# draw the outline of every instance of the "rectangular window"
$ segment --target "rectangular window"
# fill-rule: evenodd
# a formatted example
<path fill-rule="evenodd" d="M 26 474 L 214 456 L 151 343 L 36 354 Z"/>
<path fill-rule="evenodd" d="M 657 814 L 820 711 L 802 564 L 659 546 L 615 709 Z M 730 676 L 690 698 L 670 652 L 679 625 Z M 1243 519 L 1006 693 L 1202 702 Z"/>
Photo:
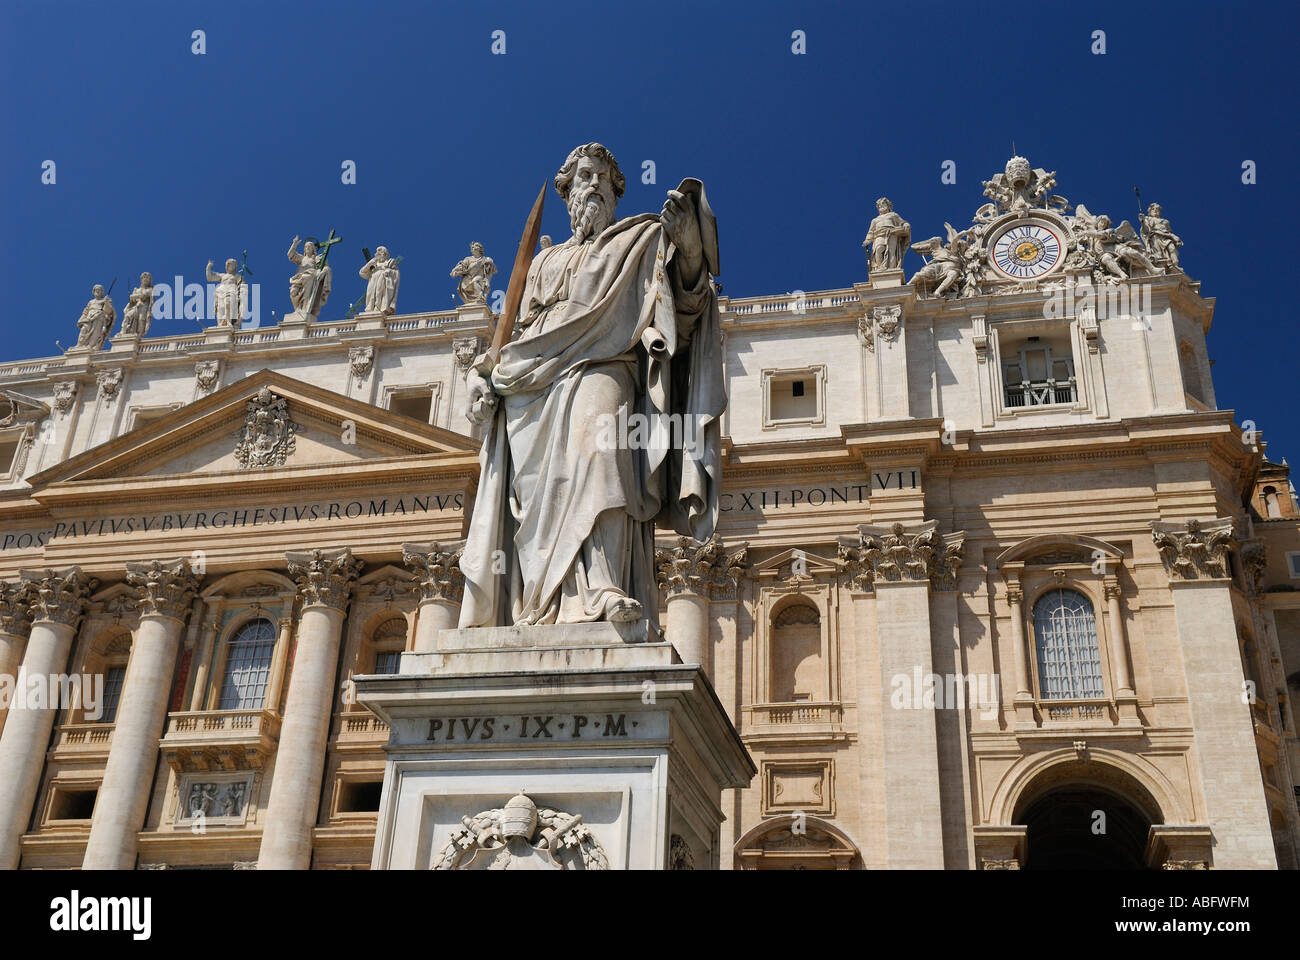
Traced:
<path fill-rule="evenodd" d="M 97 788 L 85 789 L 72 789 L 56 788 L 50 807 L 49 820 L 91 820 L 97 796 Z"/>
<path fill-rule="evenodd" d="M 366 813 L 379 811 L 382 793 L 382 781 L 345 782 L 340 784 L 338 807 L 338 813 Z"/>
<path fill-rule="evenodd" d="M 1300 579 L 1300 552 L 1292 552 L 1287 554 L 1289 569 L 1289 574 L 1292 579 Z"/>
<path fill-rule="evenodd" d="M 1005 392 L 1005 405 L 1008 409 L 1059 404 L 1072 404 L 1078 400 L 1077 385 L 1068 341 L 1047 342 L 1038 337 L 1027 337 L 1022 343 L 1003 343 L 1003 376 Z"/>
<path fill-rule="evenodd" d="M 115 666 L 107 669 L 105 673 L 104 696 L 102 715 L 99 722 L 108 723 L 114 723 L 119 704 L 126 668 L 122 666 Z"/>
<path fill-rule="evenodd" d="M 180 404 L 172 406 L 144 408 L 135 408 L 133 416 L 130 421 L 129 430 L 138 430 L 169 415 L 179 408 Z"/>
<path fill-rule="evenodd" d="M 375 658 L 374 673 L 382 675 L 394 675 L 399 673 L 401 650 L 379 651 Z"/>
<path fill-rule="evenodd" d="M 800 424 L 819 425 L 825 422 L 825 391 L 826 369 L 823 365 L 792 370 L 777 371 L 773 370 L 763 371 L 763 406 L 764 428 Z"/>
<path fill-rule="evenodd" d="M 431 418 L 432 402 L 432 391 L 424 391 L 424 392 L 392 396 L 390 400 L 390 411 L 428 424 Z"/>
<path fill-rule="evenodd" d="M 9 474 L 12 470 L 16 460 L 20 442 L 20 435 L 0 436 L 0 476 Z"/>
<path fill-rule="evenodd" d="M 219 710 L 237 710 L 260 709 L 264 705 L 274 644 L 274 639 L 252 639 L 229 643 L 224 683 L 218 705 Z"/>

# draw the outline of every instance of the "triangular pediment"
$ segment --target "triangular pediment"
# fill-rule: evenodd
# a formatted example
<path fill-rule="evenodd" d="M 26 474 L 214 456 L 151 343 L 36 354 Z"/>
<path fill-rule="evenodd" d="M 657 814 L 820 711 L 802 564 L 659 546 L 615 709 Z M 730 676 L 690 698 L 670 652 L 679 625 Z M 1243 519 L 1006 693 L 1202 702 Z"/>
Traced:
<path fill-rule="evenodd" d="M 762 578 L 775 576 L 779 579 L 787 579 L 798 574 L 793 570 L 796 559 L 801 561 L 800 568 L 803 574 L 813 576 L 838 572 L 839 567 L 835 560 L 815 554 L 807 550 L 795 549 L 788 549 L 753 565 L 753 572 L 756 577 Z"/>
<path fill-rule="evenodd" d="M 49 416 L 51 410 L 46 404 L 10 390 L 0 390 L 0 429 L 38 422 Z"/>
<path fill-rule="evenodd" d="M 360 462 L 444 454 L 459 457 L 477 453 L 478 441 L 417 421 L 270 370 L 263 370 L 29 478 L 33 487 L 66 482 L 118 480 L 224 474 L 251 477 L 306 467 L 342 467 Z"/>

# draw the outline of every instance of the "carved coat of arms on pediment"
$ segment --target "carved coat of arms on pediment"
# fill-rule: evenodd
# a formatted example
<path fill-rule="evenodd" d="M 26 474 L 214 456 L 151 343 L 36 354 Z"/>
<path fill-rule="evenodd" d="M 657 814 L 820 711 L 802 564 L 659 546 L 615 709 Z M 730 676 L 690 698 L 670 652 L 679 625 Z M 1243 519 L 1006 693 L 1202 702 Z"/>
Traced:
<path fill-rule="evenodd" d="M 252 469 L 283 465 L 296 447 L 296 435 L 300 428 L 290 417 L 286 400 L 275 395 L 266 386 L 248 403 L 245 424 L 236 435 L 238 441 L 234 452 L 237 460 L 245 469 Z"/>
<path fill-rule="evenodd" d="M 432 867 L 438 870 L 608 870 L 608 860 L 603 848 L 582 821 L 582 816 L 537 807 L 529 796 L 520 794 L 513 797 L 503 806 L 462 818 L 462 827 L 455 830 Z"/>

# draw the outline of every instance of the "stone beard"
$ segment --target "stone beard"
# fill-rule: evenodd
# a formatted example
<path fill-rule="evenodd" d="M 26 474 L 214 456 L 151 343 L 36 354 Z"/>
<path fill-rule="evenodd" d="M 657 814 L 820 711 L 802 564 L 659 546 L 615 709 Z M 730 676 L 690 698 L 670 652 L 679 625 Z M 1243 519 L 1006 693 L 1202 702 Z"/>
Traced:
<path fill-rule="evenodd" d="M 567 243 L 543 248 L 530 266 L 512 341 L 487 379 L 497 402 L 486 432 L 479 488 L 461 567 L 466 579 L 460 627 L 658 619 L 653 559 L 655 523 L 701 539 L 711 536 L 717 516 L 720 463 L 720 418 L 726 402 L 716 297 L 708 274 L 717 271 L 716 226 L 702 189 L 668 202 L 692 204 L 704 263 L 688 288 L 680 280 L 682 254 L 659 215 L 645 214 L 614 221 L 623 180 L 611 155 L 593 143 L 573 152 L 555 183 L 569 210 L 574 235 Z M 610 443 L 607 426 L 637 413 L 648 417 L 674 415 L 697 426 L 694 442 Z"/>

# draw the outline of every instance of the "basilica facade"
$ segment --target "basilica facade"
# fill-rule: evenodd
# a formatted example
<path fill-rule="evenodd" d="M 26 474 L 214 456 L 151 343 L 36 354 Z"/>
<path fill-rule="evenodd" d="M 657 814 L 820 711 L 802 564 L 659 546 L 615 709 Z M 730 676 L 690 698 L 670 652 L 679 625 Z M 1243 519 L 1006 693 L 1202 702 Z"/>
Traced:
<path fill-rule="evenodd" d="M 1178 263 L 1182 242 L 1154 204 L 1134 227 L 1055 194 L 1056 176 L 1015 157 L 989 181 L 967 228 L 926 239 L 883 197 L 868 231 L 865 278 L 834 290 L 719 299 L 726 377 L 720 518 L 713 538 L 658 537 L 659 622 L 683 663 L 699 663 L 758 771 L 748 787 L 724 792 L 722 869 L 1297 868 L 1300 751 L 1293 700 L 1300 695 L 1300 515 L 1286 465 L 1265 459 L 1263 439 L 1216 396 L 1207 344 L 1215 304 Z M 291 312 L 277 326 L 240 326 L 244 282 L 233 259 L 220 275 L 214 325 L 194 334 L 148 337 L 148 293 L 134 292 L 119 333 L 99 292 L 83 314 L 82 343 L 61 356 L 0 364 L 0 868 L 366 868 L 372 864 L 389 729 L 354 697 L 354 677 L 398 673 L 403 653 L 436 652 L 439 631 L 456 625 L 463 587 L 458 562 L 478 484 L 481 429 L 469 418 L 467 376 L 495 329 L 481 245 L 462 264 L 467 303 L 450 312 L 400 313 L 398 265 L 384 250 L 366 266 L 381 283 L 349 319 L 326 320 L 331 279 L 313 245 L 296 259 Z M 690 845 L 675 841 L 667 862 L 691 865 Z M 423 863 L 448 839 L 430 836 Z"/>

